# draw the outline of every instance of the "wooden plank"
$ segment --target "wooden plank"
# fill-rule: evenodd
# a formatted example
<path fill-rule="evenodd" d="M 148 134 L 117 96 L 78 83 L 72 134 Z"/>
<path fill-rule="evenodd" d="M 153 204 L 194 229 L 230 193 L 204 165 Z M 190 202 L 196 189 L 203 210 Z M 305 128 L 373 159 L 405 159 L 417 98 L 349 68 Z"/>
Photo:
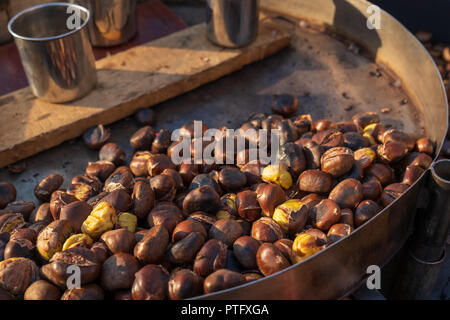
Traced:
<path fill-rule="evenodd" d="M 64 104 L 52 104 L 34 98 L 29 88 L 22 89 L 0 98 L 0 168 L 55 146 L 80 135 L 90 127 L 100 123 L 108 124 L 130 115 L 140 108 L 152 106 L 229 74 L 279 51 L 290 44 L 290 33 L 281 29 L 269 19 L 262 19 L 258 37 L 250 46 L 238 49 L 225 49 L 213 45 L 205 37 L 206 28 L 204 24 L 185 29 L 161 39 L 145 44 L 97 61 L 98 85 L 89 95 L 77 101 Z"/>
<path fill-rule="evenodd" d="M 138 32 L 137 36 L 128 42 L 122 45 L 109 48 L 94 48 L 94 54 L 97 59 L 103 58 L 109 54 L 114 54 L 144 43 L 163 37 L 187 27 L 185 23 L 178 17 L 164 4 L 158 0 L 149 0 L 137 4 L 137 10 Z M 0 46 L 0 96 L 28 86 L 28 82 L 23 68 L 17 48 L 14 42 L 12 41 Z M 55 2 L 60 0 L 23 0 L 19 1 L 10 1 L 12 14 L 18 13 L 20 11 L 38 3 L 49 2 Z"/>

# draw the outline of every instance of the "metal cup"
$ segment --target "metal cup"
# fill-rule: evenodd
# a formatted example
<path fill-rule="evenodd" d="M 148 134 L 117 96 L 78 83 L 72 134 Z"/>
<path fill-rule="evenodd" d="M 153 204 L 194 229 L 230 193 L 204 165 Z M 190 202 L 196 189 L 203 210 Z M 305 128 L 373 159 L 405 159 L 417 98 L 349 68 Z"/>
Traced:
<path fill-rule="evenodd" d="M 108 47 L 122 44 L 130 40 L 136 35 L 137 31 L 136 0 L 70 0 L 69 2 L 81 5 L 89 9 L 91 13 L 92 18 L 89 24 L 89 31 L 92 45 L 98 47 Z"/>
<path fill-rule="evenodd" d="M 234 48 L 248 45 L 256 39 L 258 30 L 259 14 L 259 0 L 207 0 L 207 36 L 212 42 L 221 46 Z"/>
<path fill-rule="evenodd" d="M 11 19 L 8 25 L 9 32 L 13 35 L 32 91 L 35 96 L 49 102 L 59 103 L 66 102 L 82 97 L 91 91 L 96 83 L 96 75 L 95 60 L 86 27 L 90 16 L 89 11 L 85 8 L 72 4 L 56 2 L 34 6 L 19 13 Z"/>

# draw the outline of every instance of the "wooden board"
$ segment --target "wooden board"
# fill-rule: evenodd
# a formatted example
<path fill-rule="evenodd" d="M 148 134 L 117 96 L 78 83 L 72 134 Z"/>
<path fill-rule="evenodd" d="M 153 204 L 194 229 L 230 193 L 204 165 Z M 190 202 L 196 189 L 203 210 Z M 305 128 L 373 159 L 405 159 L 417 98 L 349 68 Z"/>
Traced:
<path fill-rule="evenodd" d="M 66 104 L 52 104 L 34 98 L 29 88 L 22 89 L 7 95 L 0 97 L 0 168 L 55 146 L 67 140 L 79 136 L 89 128 L 99 123 L 109 124 L 132 114 L 138 109 L 155 105 L 236 71 L 251 63 L 262 59 L 279 51 L 290 44 L 290 34 L 281 29 L 269 19 L 262 19 L 258 37 L 250 46 L 238 49 L 225 49 L 213 45 L 205 38 L 206 26 L 202 24 L 179 31 L 164 38 L 147 43 L 97 61 L 98 83 L 96 89 L 82 99 Z"/>
<path fill-rule="evenodd" d="M 97 59 L 103 58 L 109 54 L 114 54 L 130 48 L 162 37 L 186 28 L 185 23 L 178 17 L 164 4 L 158 0 L 149 0 L 137 4 L 137 10 L 138 32 L 136 37 L 130 41 L 122 45 L 109 48 L 94 48 L 94 54 Z M 28 86 L 28 82 L 23 68 L 17 48 L 14 41 L 0 45 L 0 96 Z M 11 14 L 15 14 L 22 10 L 38 3 L 49 2 L 54 2 L 57 0 L 22 0 L 20 1 L 11 1 Z"/>

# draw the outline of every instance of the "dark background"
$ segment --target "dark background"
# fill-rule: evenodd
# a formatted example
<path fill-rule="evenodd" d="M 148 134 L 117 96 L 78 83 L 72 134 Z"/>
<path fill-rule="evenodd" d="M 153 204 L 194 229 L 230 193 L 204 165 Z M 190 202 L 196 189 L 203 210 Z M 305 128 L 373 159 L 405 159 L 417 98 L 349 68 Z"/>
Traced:
<path fill-rule="evenodd" d="M 433 33 L 433 40 L 443 42 L 450 43 L 450 0 L 368 0 L 391 14 L 396 18 L 410 30 L 414 33 L 419 30 L 428 31 Z M 192 6 L 205 4 L 205 0 L 161 0 L 168 4 L 172 4 Z"/>
<path fill-rule="evenodd" d="M 420 30 L 428 31 L 433 33 L 433 40 L 450 43 L 450 0 L 371 0 L 371 2 L 379 6 L 383 9 L 391 14 L 396 18 L 410 30 L 413 32 Z"/>

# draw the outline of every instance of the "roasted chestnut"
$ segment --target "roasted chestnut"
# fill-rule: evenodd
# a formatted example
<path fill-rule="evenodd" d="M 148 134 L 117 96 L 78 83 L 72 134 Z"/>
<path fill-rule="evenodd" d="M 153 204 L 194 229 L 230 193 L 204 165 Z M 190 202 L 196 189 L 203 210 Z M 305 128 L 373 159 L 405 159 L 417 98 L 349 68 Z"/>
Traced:
<path fill-rule="evenodd" d="M 69 289 L 65 291 L 61 298 L 61 300 L 104 300 L 104 293 L 101 287 L 95 284 L 90 284 L 83 286 L 80 288 Z"/>
<path fill-rule="evenodd" d="M 112 230 L 106 232 L 101 235 L 101 240 L 106 244 L 108 248 L 113 254 L 121 253 L 131 253 L 136 244 L 136 240 L 133 233 L 125 229 L 120 229 L 116 230 Z"/>
<path fill-rule="evenodd" d="M 232 245 L 236 239 L 243 235 L 243 229 L 241 225 L 237 221 L 228 219 L 219 219 L 213 224 L 209 230 L 209 239 L 215 239 L 220 240 L 228 246 Z"/>
<path fill-rule="evenodd" d="M 130 289 L 132 286 L 135 279 L 135 274 L 140 270 L 140 265 L 136 258 L 130 254 L 121 252 L 123 253 L 117 253 L 110 257 L 104 262 L 102 266 L 101 277 L 101 284 L 103 288 L 109 291 L 113 291 L 123 289 Z"/>
<path fill-rule="evenodd" d="M 203 277 L 205 277 L 214 272 L 218 270 L 226 267 L 227 257 L 227 245 L 221 241 L 216 239 L 209 239 L 203 246 L 197 254 L 194 263 L 193 269 L 195 273 Z"/>
<path fill-rule="evenodd" d="M 162 259 L 169 243 L 169 234 L 167 230 L 161 225 L 157 225 L 150 229 L 144 236 L 137 244 L 134 249 L 134 256 L 144 263 L 155 263 Z"/>
<path fill-rule="evenodd" d="M 276 207 L 275 212 L 274 210 L 273 220 L 278 223 L 285 233 L 292 235 L 294 235 L 302 230 L 307 222 L 309 209 L 307 205 L 301 201 L 297 199 L 291 199 Z"/>
<path fill-rule="evenodd" d="M 63 177 L 57 174 L 51 174 L 39 182 L 36 186 L 34 190 L 34 193 L 36 197 L 37 198 L 43 202 L 49 202 L 50 200 L 51 194 L 55 191 L 62 185 L 63 181 Z M 0 188 L 0 194 L 2 194 L 1 189 L 1 185 Z M 7 203 L 14 201 L 14 199 L 12 200 Z M 15 199 L 15 191 L 14 193 L 14 197 Z M 0 208 L 2 207 L 0 203 Z"/>
<path fill-rule="evenodd" d="M 37 249 L 39 253 L 44 260 L 50 260 L 54 254 L 62 250 L 64 242 L 67 238 L 73 234 L 73 229 L 72 225 L 69 221 L 65 220 L 58 220 L 51 223 L 40 232 L 37 239 Z"/>
<path fill-rule="evenodd" d="M 135 113 L 135 116 L 134 116 L 137 122 L 141 125 L 152 125 L 155 123 L 156 119 L 155 111 L 153 109 L 149 108 L 144 108 L 146 109 L 142 109 Z"/>
<path fill-rule="evenodd" d="M 139 151 L 134 154 L 129 166 L 132 173 L 137 177 L 143 177 L 148 175 L 148 171 L 147 164 L 148 160 L 153 156 L 150 152 L 146 151 Z"/>
<path fill-rule="evenodd" d="M 350 225 L 342 223 L 338 224 L 336 224 L 331 227 L 328 232 L 327 236 L 328 240 L 328 244 L 331 244 L 349 235 L 350 235 L 353 230 L 353 229 Z"/>
<path fill-rule="evenodd" d="M 233 251 L 234 255 L 239 262 L 244 268 L 249 269 L 257 269 L 257 264 L 256 257 L 258 249 L 261 243 L 257 240 L 249 236 L 242 236 L 237 239 L 233 244 Z"/>
<path fill-rule="evenodd" d="M 39 279 L 39 269 L 35 262 L 29 259 L 20 257 L 18 258 L 13 258 L 4 260 L 0 262 L 0 287 L 8 292 L 13 295 L 23 295 L 28 287 L 33 283 Z"/>
<path fill-rule="evenodd" d="M 179 224 L 183 219 L 183 217 L 179 208 L 173 204 L 168 202 L 162 202 L 157 205 L 154 208 L 147 217 L 147 221 L 150 227 L 161 225 L 165 227 L 169 233 L 173 233 L 172 232 L 178 223 Z"/>
<path fill-rule="evenodd" d="M 204 284 L 204 292 L 207 294 L 231 288 L 245 283 L 245 277 L 241 274 L 237 272 L 226 269 L 220 269 L 211 274 L 205 279 Z"/>
<path fill-rule="evenodd" d="M 409 185 L 402 183 L 394 183 L 385 187 L 382 193 L 380 198 L 383 205 L 387 206 L 399 197 L 408 189 Z"/>
<path fill-rule="evenodd" d="M 194 220 L 185 220 L 176 225 L 172 235 L 172 242 L 175 243 L 183 239 L 188 235 L 193 232 L 197 232 L 201 234 L 206 238 L 207 238 L 207 232 L 203 225 L 199 222 Z"/>
<path fill-rule="evenodd" d="M 378 114 L 374 112 L 368 112 L 364 113 L 357 114 L 351 118 L 354 124 L 361 128 L 367 128 L 365 127 L 371 124 L 381 123 L 380 122 L 380 118 Z"/>
<path fill-rule="evenodd" d="M 292 185 L 293 182 L 292 177 L 288 171 L 283 166 L 279 165 L 267 165 L 263 170 L 262 174 L 262 178 L 264 181 L 273 183 L 278 185 L 285 189 L 289 189 Z"/>
<path fill-rule="evenodd" d="M 297 263 L 302 261 L 306 259 L 320 251 L 324 248 L 323 240 L 314 235 L 310 233 L 300 233 L 295 239 L 293 243 L 292 250 L 292 255 L 291 257 L 292 263 Z"/>
<path fill-rule="evenodd" d="M 408 152 L 408 150 L 405 144 L 401 142 L 393 141 L 389 141 L 377 147 L 377 153 L 380 159 L 385 162 L 390 163 L 395 163 L 401 160 Z"/>
<path fill-rule="evenodd" d="M 246 220 L 251 222 L 257 220 L 261 215 L 261 209 L 257 197 L 258 197 L 257 193 L 249 190 L 241 192 L 237 194 L 235 205 L 236 205 L 239 216 Z"/>
<path fill-rule="evenodd" d="M 426 138 L 421 138 L 416 141 L 416 148 L 418 152 L 422 152 L 427 154 L 431 156 L 433 156 L 434 152 L 434 149 L 433 144 L 430 139 Z"/>
<path fill-rule="evenodd" d="M 162 300 L 166 298 L 167 294 L 167 286 L 169 278 L 169 274 L 165 268 L 161 266 L 153 265 L 147 265 L 138 271 L 135 275 L 135 279 L 132 286 L 132 295 L 134 300 Z"/>
<path fill-rule="evenodd" d="M 151 146 L 151 152 L 155 154 L 161 154 L 165 153 L 171 144 L 172 143 L 171 139 L 172 135 L 170 131 L 163 129 L 161 129 L 156 135 Z"/>
<path fill-rule="evenodd" d="M 16 198 L 17 192 L 15 188 L 11 183 L 5 182 L 0 182 L 0 209 L 2 209 L 6 207 L 8 203 L 13 202 Z"/>
<path fill-rule="evenodd" d="M 219 174 L 219 182 L 221 187 L 225 190 L 229 192 L 233 192 L 234 191 L 239 190 L 244 187 L 247 183 L 246 175 L 237 168 L 231 167 L 226 167 L 220 171 Z"/>
<path fill-rule="evenodd" d="M 353 166 L 354 161 L 353 154 L 352 150 L 348 148 L 344 147 L 336 147 L 328 150 L 322 155 L 321 160 L 321 169 L 322 171 L 330 174 L 334 177 L 338 177 L 343 175 L 349 171 Z"/>
<path fill-rule="evenodd" d="M 257 199 L 262 211 L 263 215 L 268 217 L 272 217 L 274 212 L 275 208 L 286 200 L 286 195 L 284 191 L 280 186 L 273 184 L 267 184 L 263 183 L 258 185 L 255 192 L 257 193 Z"/>
<path fill-rule="evenodd" d="M 93 208 L 84 201 L 75 201 L 61 208 L 60 216 L 59 219 L 69 221 L 75 233 L 79 233 L 81 231 L 81 227 L 83 223 L 90 214 Z"/>
<path fill-rule="evenodd" d="M 331 190 L 332 186 L 332 176 L 328 173 L 318 170 L 308 170 L 303 172 L 300 176 L 298 181 L 299 189 L 303 191 L 315 193 L 327 193 Z"/>
<path fill-rule="evenodd" d="M 273 113 L 279 114 L 285 117 L 289 117 L 296 113 L 299 107 L 299 101 L 297 97 L 287 94 L 283 94 L 279 95 L 274 95 L 272 99 L 272 104 L 271 108 Z"/>
<path fill-rule="evenodd" d="M 113 143 L 108 143 L 104 145 L 103 146 L 99 152 L 99 160 L 104 161 L 108 161 L 113 163 L 117 166 L 118 166 L 122 165 L 125 161 L 126 155 L 125 153 L 117 144 Z"/>
<path fill-rule="evenodd" d="M 24 300 L 35 300 L 39 301 L 48 300 L 60 300 L 62 294 L 59 288 L 48 282 L 44 280 L 38 280 L 32 284 L 28 287 L 24 294 Z"/>
<path fill-rule="evenodd" d="M 109 129 L 107 129 L 101 124 L 99 125 L 91 128 L 83 134 L 83 139 L 85 144 L 88 148 L 96 150 L 101 148 L 106 142 L 110 137 L 111 133 Z"/>
<path fill-rule="evenodd" d="M 188 213 L 192 213 L 198 211 L 206 212 L 212 214 L 216 214 L 218 210 L 220 210 L 221 205 L 219 196 L 213 188 L 209 186 L 203 186 L 193 190 L 187 194 L 183 202 L 183 209 Z"/>
<path fill-rule="evenodd" d="M 169 299 L 174 300 L 179 300 L 186 299 L 197 296 L 202 294 L 203 290 L 203 278 L 195 273 L 188 269 L 181 269 L 171 274 L 168 284 L 168 295 Z"/>
<path fill-rule="evenodd" d="M 329 195 L 329 199 L 333 200 L 338 204 L 340 208 L 354 208 L 363 198 L 362 187 L 361 182 L 353 178 L 349 178 L 342 181 L 337 185 L 334 188 Z"/>
<path fill-rule="evenodd" d="M 375 202 L 372 200 L 364 200 L 359 204 L 355 210 L 354 218 L 355 226 L 358 227 L 360 226 L 369 220 L 378 213 L 381 209 L 379 205 Z"/>
<path fill-rule="evenodd" d="M 149 150 L 155 138 L 155 130 L 150 126 L 145 126 L 140 129 L 136 132 L 134 133 L 130 139 L 130 144 L 136 149 L 138 149 Z"/>
<path fill-rule="evenodd" d="M 26 221 L 28 221 L 31 214 L 35 208 L 35 204 L 33 202 L 24 200 L 22 200 L 18 201 L 10 202 L 4 209 L 13 213 L 18 213 L 22 214 L 22 215 Z"/>
<path fill-rule="evenodd" d="M 283 254 L 274 244 L 270 243 L 264 243 L 258 248 L 256 256 L 257 264 L 259 269 L 263 275 L 268 276 L 272 274 L 282 270 L 290 266 L 290 262 Z"/>
<path fill-rule="evenodd" d="M 132 173 L 129 168 L 125 166 L 121 166 L 116 169 L 106 180 L 104 186 L 104 191 L 108 192 L 112 192 L 116 190 L 122 189 L 128 192 L 132 190 L 134 182 L 134 178 Z"/>
<path fill-rule="evenodd" d="M 96 177 L 102 181 L 104 181 L 113 173 L 116 168 L 116 167 L 113 162 L 107 161 L 98 161 L 96 162 L 89 162 L 88 166 L 86 168 L 86 173 L 87 175 L 92 177 Z"/>
<path fill-rule="evenodd" d="M 205 241 L 205 237 L 200 233 L 194 232 L 187 235 L 187 236 L 170 247 L 167 253 L 168 258 L 170 262 L 176 264 L 180 265 L 188 263 L 194 260 L 195 257 L 199 251 L 202 247 Z"/>
<path fill-rule="evenodd" d="M 281 228 L 272 218 L 267 217 L 263 217 L 253 223 L 251 231 L 251 236 L 255 239 L 264 242 L 270 242 L 272 243 L 284 237 L 284 234 Z"/>
<path fill-rule="evenodd" d="M 340 209 L 338 205 L 335 201 L 328 199 L 324 199 L 316 205 L 312 207 L 309 214 L 312 226 L 323 231 L 327 231 L 330 227 L 338 222 L 340 218 Z"/>

